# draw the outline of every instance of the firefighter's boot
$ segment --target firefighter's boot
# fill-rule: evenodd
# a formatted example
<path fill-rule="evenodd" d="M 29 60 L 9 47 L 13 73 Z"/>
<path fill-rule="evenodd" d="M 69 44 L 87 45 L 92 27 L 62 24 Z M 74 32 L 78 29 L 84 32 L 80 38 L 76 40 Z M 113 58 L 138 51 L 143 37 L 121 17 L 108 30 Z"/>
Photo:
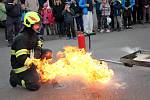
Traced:
<path fill-rule="evenodd" d="M 16 87 L 17 85 L 18 79 L 16 74 L 12 71 L 10 73 L 10 77 L 9 82 L 12 87 Z"/>

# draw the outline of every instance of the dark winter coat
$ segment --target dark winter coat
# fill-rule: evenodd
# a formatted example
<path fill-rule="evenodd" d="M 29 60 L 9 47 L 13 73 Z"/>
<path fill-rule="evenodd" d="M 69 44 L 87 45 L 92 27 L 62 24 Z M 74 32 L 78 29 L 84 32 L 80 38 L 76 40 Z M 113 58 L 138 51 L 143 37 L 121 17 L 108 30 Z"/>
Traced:
<path fill-rule="evenodd" d="M 7 16 L 12 17 L 20 17 L 21 15 L 21 2 L 16 3 L 18 4 L 13 5 L 13 0 L 6 0 L 5 3 L 6 12 Z"/>
<path fill-rule="evenodd" d="M 55 19 L 56 22 L 63 22 L 64 20 L 64 16 L 63 18 L 62 12 L 64 9 L 64 4 L 59 4 L 61 5 L 54 5 L 53 8 L 53 12 Z"/>

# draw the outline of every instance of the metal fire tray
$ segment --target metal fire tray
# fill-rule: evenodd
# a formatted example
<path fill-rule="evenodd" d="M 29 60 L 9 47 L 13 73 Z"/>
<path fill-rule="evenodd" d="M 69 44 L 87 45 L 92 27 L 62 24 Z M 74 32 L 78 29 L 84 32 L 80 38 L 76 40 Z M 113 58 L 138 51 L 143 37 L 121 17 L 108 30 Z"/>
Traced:
<path fill-rule="evenodd" d="M 150 51 L 139 50 L 135 52 L 127 55 L 120 58 L 120 62 L 122 62 L 125 66 L 132 67 L 133 67 L 133 65 L 141 66 L 150 67 Z"/>

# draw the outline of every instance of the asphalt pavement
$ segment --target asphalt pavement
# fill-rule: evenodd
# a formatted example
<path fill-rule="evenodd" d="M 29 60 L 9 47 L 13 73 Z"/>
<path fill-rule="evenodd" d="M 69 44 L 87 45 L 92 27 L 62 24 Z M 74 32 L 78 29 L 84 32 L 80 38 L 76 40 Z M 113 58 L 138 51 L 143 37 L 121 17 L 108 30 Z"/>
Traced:
<path fill-rule="evenodd" d="M 5 41 L 4 34 L 4 30 L 0 28 L 0 66 L 0 100 L 150 100 L 150 69 L 149 67 L 139 66 L 127 67 L 121 64 L 117 64 L 108 62 L 108 64 L 109 68 L 113 69 L 114 73 L 112 80 L 108 83 L 104 85 L 105 84 L 96 84 L 91 88 L 87 87 L 81 82 L 77 79 L 73 79 L 69 81 L 65 82 L 63 82 L 64 86 L 61 88 L 54 88 L 51 83 L 50 85 L 49 83 L 43 84 L 39 91 L 32 92 L 19 87 L 15 88 L 13 88 L 10 86 L 8 81 L 9 77 L 9 73 L 11 68 L 10 63 L 10 47 L 7 47 L 7 41 Z M 120 57 L 121 57 L 135 51 L 139 49 L 150 50 L 150 44 L 149 46 L 150 41 L 149 36 L 150 38 L 150 24 L 147 24 L 143 25 L 135 25 L 133 29 L 130 29 L 119 32 L 103 33 L 98 33 L 94 36 L 91 36 L 91 49 L 87 51 L 92 53 L 92 57 L 98 59 L 104 59 L 116 61 L 119 61 Z M 44 48 L 48 48 L 52 50 L 53 50 L 54 54 L 59 51 L 65 46 L 69 45 L 74 46 L 78 46 L 77 40 L 67 40 L 64 38 L 58 39 L 60 38 L 48 36 L 44 44 Z M 88 50 L 88 39 L 86 36 L 86 46 Z"/>

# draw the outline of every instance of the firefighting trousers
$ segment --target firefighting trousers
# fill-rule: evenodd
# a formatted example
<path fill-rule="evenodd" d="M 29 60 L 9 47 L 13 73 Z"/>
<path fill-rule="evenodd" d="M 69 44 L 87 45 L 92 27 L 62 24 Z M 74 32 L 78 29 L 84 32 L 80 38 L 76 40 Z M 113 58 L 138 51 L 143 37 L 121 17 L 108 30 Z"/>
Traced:
<path fill-rule="evenodd" d="M 10 73 L 10 77 L 9 82 L 10 80 L 10 85 L 13 87 L 17 87 L 15 86 L 19 85 L 29 90 L 33 91 L 38 90 L 41 86 L 39 80 L 39 76 L 36 70 L 35 66 L 31 66 L 30 68 L 25 71 L 20 73 L 16 73 L 12 71 Z"/>

